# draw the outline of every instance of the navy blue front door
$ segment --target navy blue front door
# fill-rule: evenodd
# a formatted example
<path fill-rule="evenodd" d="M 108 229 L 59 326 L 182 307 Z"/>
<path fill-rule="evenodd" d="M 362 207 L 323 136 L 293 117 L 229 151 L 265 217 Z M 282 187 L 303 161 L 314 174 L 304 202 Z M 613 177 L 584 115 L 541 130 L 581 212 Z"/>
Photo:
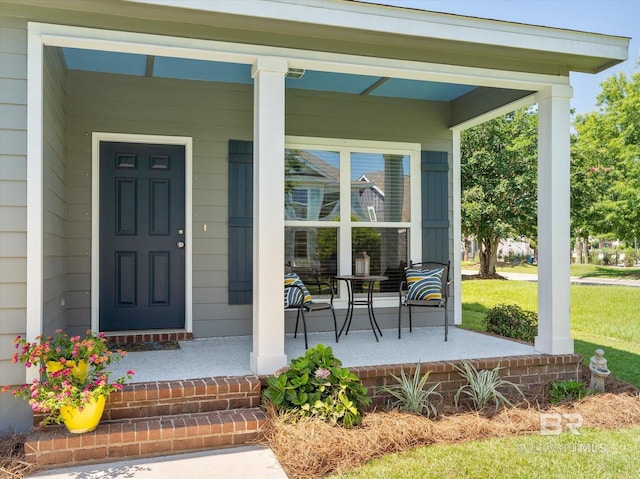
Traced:
<path fill-rule="evenodd" d="M 100 309 L 99 326 L 101 331 L 111 331 L 185 328 L 185 146 L 111 142 L 100 142 Z"/>

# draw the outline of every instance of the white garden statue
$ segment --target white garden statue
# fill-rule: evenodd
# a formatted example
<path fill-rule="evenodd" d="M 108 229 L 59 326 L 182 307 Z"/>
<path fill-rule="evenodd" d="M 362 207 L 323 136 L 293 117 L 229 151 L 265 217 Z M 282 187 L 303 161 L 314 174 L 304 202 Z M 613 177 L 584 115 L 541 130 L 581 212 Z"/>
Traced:
<path fill-rule="evenodd" d="M 604 392 L 605 390 L 604 384 L 605 378 L 611 373 L 607 367 L 607 361 L 604 357 L 604 351 L 601 349 L 597 349 L 594 356 L 590 358 L 589 368 L 591 372 L 591 378 L 590 389 L 594 391 Z"/>

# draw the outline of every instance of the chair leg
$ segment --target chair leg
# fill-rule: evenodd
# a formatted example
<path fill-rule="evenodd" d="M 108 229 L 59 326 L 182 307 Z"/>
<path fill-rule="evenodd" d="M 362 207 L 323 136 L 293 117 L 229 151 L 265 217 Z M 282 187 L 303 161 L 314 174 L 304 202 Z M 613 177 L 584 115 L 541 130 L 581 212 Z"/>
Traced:
<path fill-rule="evenodd" d="M 400 303 L 398 310 L 398 339 L 401 339 L 401 320 L 402 304 Z"/>
<path fill-rule="evenodd" d="M 408 306 L 409 310 L 409 320 L 410 332 L 412 332 L 412 310 L 411 306 Z"/>
<path fill-rule="evenodd" d="M 339 341 L 337 326 L 337 322 L 335 312 L 333 307 L 332 306 L 331 310 L 333 317 L 334 324 L 335 338 L 337 344 Z"/>
<path fill-rule="evenodd" d="M 445 312 L 445 342 L 448 341 L 448 310 L 446 302 L 445 302 L 444 306 Z"/>
<path fill-rule="evenodd" d="M 295 325 L 294 338 L 297 338 L 298 323 L 299 321 L 300 313 L 300 309 L 298 309 L 297 312 L 296 321 Z"/>
<path fill-rule="evenodd" d="M 300 310 L 302 317 L 304 334 L 305 342 L 305 349 L 308 349 L 307 330 L 306 325 L 306 321 L 304 312 L 303 308 L 300 308 Z"/>

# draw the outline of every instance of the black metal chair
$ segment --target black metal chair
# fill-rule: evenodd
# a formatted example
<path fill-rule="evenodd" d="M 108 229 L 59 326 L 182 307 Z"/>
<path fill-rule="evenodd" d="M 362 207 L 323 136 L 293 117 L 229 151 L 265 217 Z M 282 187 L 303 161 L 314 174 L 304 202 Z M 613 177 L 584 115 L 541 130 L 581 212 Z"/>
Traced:
<path fill-rule="evenodd" d="M 297 275 L 293 269 L 291 263 L 288 264 L 290 273 L 285 275 L 285 310 L 297 310 L 294 338 L 297 338 L 298 325 L 301 316 L 302 318 L 305 342 L 305 349 L 308 349 L 308 344 L 306 320 L 305 313 L 328 310 L 331 311 L 333 318 L 336 343 L 338 342 L 338 337 L 337 322 L 333 304 L 334 296 L 334 291 L 333 286 L 329 283 L 318 283 L 329 287 L 330 295 L 330 302 L 313 302 L 312 298 L 301 279 Z"/>
<path fill-rule="evenodd" d="M 401 316 L 403 307 L 408 307 L 409 311 L 409 324 L 410 332 L 412 332 L 412 308 L 417 307 L 444 308 L 445 341 L 448 341 L 448 292 L 450 281 L 450 262 L 446 263 L 430 262 L 424 262 L 422 263 L 411 263 L 409 267 L 405 271 L 404 280 L 400 283 L 399 296 L 398 325 L 398 338 L 401 339 Z M 430 292 L 435 293 L 435 299 L 433 294 L 427 295 L 426 299 L 419 299 L 411 297 L 407 300 L 407 296 L 410 286 L 407 280 L 407 271 L 412 270 L 422 271 L 425 278 L 429 277 L 437 279 L 437 275 L 434 270 L 442 270 L 439 283 L 432 281 L 430 283 Z M 439 289 L 439 296 L 433 289 Z M 431 275 L 426 271 L 434 271 Z M 413 275 L 414 278 L 421 275 Z M 403 299 L 403 291 L 405 294 Z"/>

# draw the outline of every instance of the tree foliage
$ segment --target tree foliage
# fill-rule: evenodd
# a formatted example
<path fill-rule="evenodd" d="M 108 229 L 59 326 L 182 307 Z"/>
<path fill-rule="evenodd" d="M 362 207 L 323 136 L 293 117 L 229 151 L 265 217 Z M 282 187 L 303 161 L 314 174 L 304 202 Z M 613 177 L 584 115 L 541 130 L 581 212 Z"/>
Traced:
<path fill-rule="evenodd" d="M 628 77 L 623 73 L 610 77 L 602 83 L 602 90 L 597 99 L 597 111 L 577 116 L 575 122 L 576 137 L 572 144 L 572 234 L 578 238 L 587 238 L 591 235 L 610 236 L 630 242 L 640 236 L 640 71 Z"/>
<path fill-rule="evenodd" d="M 499 240 L 504 238 L 536 235 L 537 209 L 537 112 L 530 108 L 516 111 L 462 132 L 461 143 L 462 231 L 465 236 L 474 235 L 482 245 L 480 253 L 481 266 L 480 271 L 481 276 L 494 276 Z"/>

